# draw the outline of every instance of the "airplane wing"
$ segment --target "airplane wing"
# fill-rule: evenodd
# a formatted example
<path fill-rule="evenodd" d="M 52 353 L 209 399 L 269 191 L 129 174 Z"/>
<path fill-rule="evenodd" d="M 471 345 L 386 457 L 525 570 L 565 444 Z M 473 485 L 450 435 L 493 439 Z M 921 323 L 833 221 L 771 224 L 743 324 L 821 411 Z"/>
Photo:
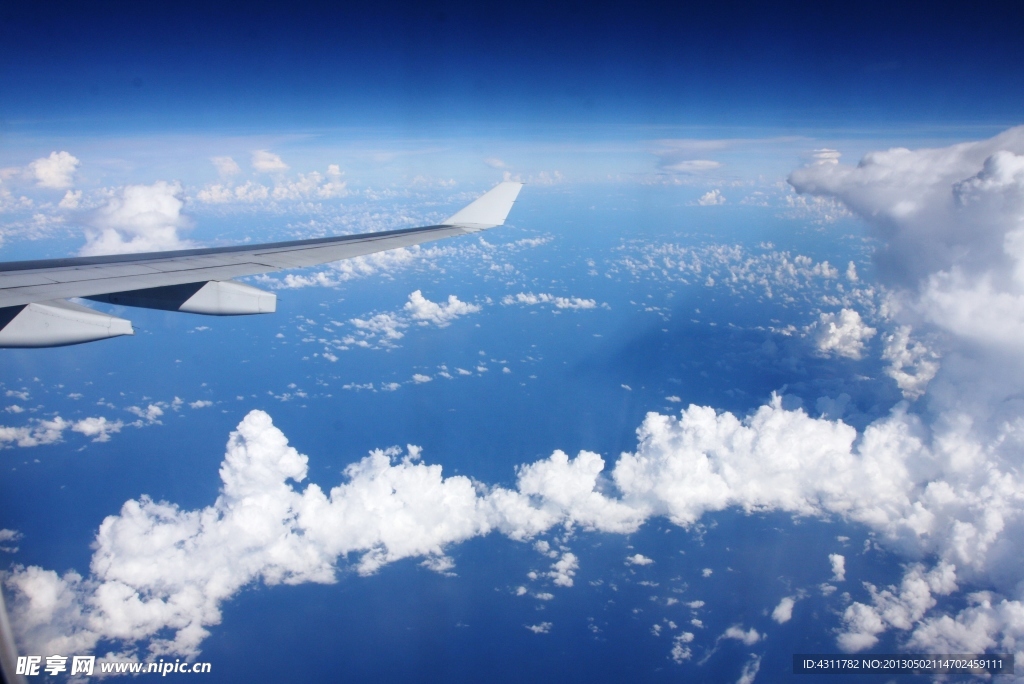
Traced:
<path fill-rule="evenodd" d="M 133 254 L 0 263 L 0 347 L 33 347 L 62 346 L 133 333 L 130 322 L 65 300 L 74 296 L 123 305 L 215 315 L 236 315 L 274 312 L 277 296 L 231 279 L 239 277 L 310 266 L 480 231 L 503 224 L 523 184 L 514 182 L 503 182 L 439 225 L 363 234 L 251 245 Z"/>

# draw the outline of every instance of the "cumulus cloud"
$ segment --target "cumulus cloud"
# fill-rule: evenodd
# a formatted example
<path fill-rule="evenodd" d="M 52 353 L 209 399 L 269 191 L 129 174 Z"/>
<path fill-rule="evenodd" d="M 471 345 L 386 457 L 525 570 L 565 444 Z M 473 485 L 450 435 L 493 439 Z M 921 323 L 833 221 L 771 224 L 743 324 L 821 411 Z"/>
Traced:
<path fill-rule="evenodd" d="M 703 194 L 697 201 L 697 205 L 702 206 L 715 206 L 724 204 L 726 199 L 719 189 L 714 189 Z"/>
<path fill-rule="evenodd" d="M 852 603 L 844 615 L 843 649 L 859 650 L 876 644 L 880 633 L 890 629 L 910 631 L 910 647 L 997 644 L 1002 648 L 1020 648 L 1019 626 L 1007 616 L 1021 610 L 1022 573 L 1010 559 L 1020 556 L 1023 494 L 1015 474 L 1020 468 L 1024 353 L 1019 343 L 1024 325 L 1024 129 L 1018 126 L 990 139 L 942 148 L 914 150 L 899 148 L 867 154 L 855 167 L 824 158 L 791 174 L 789 181 L 800 192 L 840 202 L 865 221 L 882 246 L 874 255 L 878 272 L 889 293 L 882 312 L 894 325 L 882 335 L 885 370 L 908 400 L 926 398 L 925 419 L 891 418 L 914 430 L 913 442 L 892 443 L 893 455 L 903 463 L 910 507 L 885 516 L 907 531 L 893 545 L 915 559 L 922 546 L 939 557 L 931 569 L 917 564 L 907 566 L 901 585 L 879 590 L 869 586 L 869 601 Z M 952 616 L 932 611 L 939 597 L 972 585 L 984 589 L 968 595 L 969 606 Z M 932 480 L 922 479 L 930 467 Z"/>
<path fill-rule="evenodd" d="M 87 650 L 100 639 L 148 640 L 150 654 L 195 654 L 209 627 L 220 620 L 219 604 L 255 580 L 267 584 L 334 581 L 337 565 L 350 557 L 357 571 L 366 575 L 393 561 L 409 557 L 442 557 L 447 546 L 495 530 L 517 540 L 528 540 L 556 526 L 630 534 L 652 515 L 663 515 L 681 526 L 691 526 L 706 512 L 734 506 L 749 511 L 783 510 L 800 515 L 838 515 L 866 524 L 896 549 L 937 555 L 977 575 L 1000 557 L 1000 532 L 1020 518 L 1009 505 L 1022 497 L 1004 472 L 980 472 L 965 461 L 951 434 L 927 447 L 919 422 L 899 412 L 860 435 L 842 422 L 811 418 L 800 410 L 785 410 L 778 398 L 745 419 L 691 405 L 676 418 L 650 413 L 640 428 L 637 451 L 623 454 L 605 480 L 603 458 L 585 450 L 571 460 L 563 451 L 517 469 L 516 488 L 484 487 L 463 476 L 443 477 L 439 466 L 421 464 L 419 449 L 376 451 L 345 470 L 346 481 L 327 492 L 315 484 L 297 489 L 307 472 L 307 459 L 293 450 L 265 413 L 252 411 L 231 436 L 221 473 L 221 496 L 209 508 L 190 511 L 143 497 L 126 503 L 119 515 L 108 517 L 99 530 L 90 577 L 25 568 L 12 578 L 18 624 L 37 625 L 23 632 L 27 642 L 47 651 L 65 637 Z M 552 580 L 570 581 L 579 561 L 567 551 L 552 568 Z M 47 596 L 67 596 L 59 615 L 38 605 L 44 588 Z M 956 477 L 940 479 L 936 464 L 957 464 Z M 855 608 L 849 634 L 870 634 L 870 628 L 855 622 Z M 1006 436 L 999 448 L 1011 447 L 1019 437 Z M 982 479 L 992 484 L 978 498 Z M 735 637 L 751 641 L 753 631 Z M 30 616 L 50 615 L 43 623 Z M 612 483 L 619 495 L 607 494 Z"/>
<path fill-rule="evenodd" d="M 928 572 L 923 565 L 915 564 L 906 572 L 899 587 L 893 586 L 880 590 L 870 584 L 866 585 L 871 597 L 871 605 L 854 601 L 843 613 L 844 628 L 837 641 L 839 646 L 846 651 L 855 652 L 870 648 L 878 642 L 878 635 L 890 628 L 909 630 L 924 617 L 928 610 L 936 605 L 935 595 L 948 595 L 958 588 L 955 567 L 948 563 L 941 563 Z"/>
<path fill-rule="evenodd" d="M 638 553 L 634 555 L 627 557 L 625 561 L 627 565 L 632 565 L 643 566 L 653 564 L 654 560 L 643 555 Z"/>
<path fill-rule="evenodd" d="M 733 625 L 726 629 L 719 639 L 730 639 L 737 640 L 748 646 L 755 644 L 763 638 L 763 635 L 756 631 L 753 627 L 745 632 L 740 625 Z"/>
<path fill-rule="evenodd" d="M 915 150 L 900 148 L 867 154 L 856 167 L 839 163 L 815 164 L 792 172 L 789 181 L 798 191 L 840 201 L 865 220 L 885 245 L 876 258 L 883 281 L 899 289 L 905 317 L 919 319 L 964 338 L 990 345 L 1014 345 L 1024 331 L 1024 234 L 1020 222 L 1024 209 L 1024 127 L 1016 127 L 990 139 L 943 148 Z"/>
<path fill-rule="evenodd" d="M 426 299 L 419 289 L 409 295 L 409 301 L 405 304 L 404 309 L 412 320 L 424 325 L 433 324 L 439 327 L 446 327 L 456 318 L 481 311 L 481 306 L 460 301 L 455 295 L 449 295 L 447 302 L 439 304 Z"/>
<path fill-rule="evenodd" d="M 845 557 L 840 554 L 829 554 L 828 558 L 830 562 L 833 574 L 832 581 L 837 582 L 845 581 Z"/>
<path fill-rule="evenodd" d="M 229 177 L 241 173 L 241 168 L 235 160 L 229 156 L 218 156 L 210 159 L 217 170 L 219 175 L 223 177 Z"/>
<path fill-rule="evenodd" d="M 894 379 L 905 397 L 912 400 L 923 395 L 929 383 L 935 376 L 939 369 L 938 354 L 920 341 L 911 338 L 912 327 L 904 325 L 883 337 L 884 346 L 883 359 L 889 362 L 885 372 Z"/>
<path fill-rule="evenodd" d="M 36 420 L 32 425 L 16 427 L 0 426 L 0 446 L 34 447 L 62 442 L 65 431 L 70 430 L 91 438 L 95 442 L 108 442 L 111 435 L 120 431 L 125 424 L 121 421 L 111 421 L 104 417 L 89 417 L 74 421 L 66 420 L 58 415 L 51 419 Z"/>
<path fill-rule="evenodd" d="M 838 314 L 832 313 L 821 313 L 818 320 L 811 328 L 817 350 L 823 355 L 836 355 L 854 359 L 861 359 L 864 351 L 864 343 L 872 338 L 877 331 L 865 323 L 857 311 L 843 308 Z"/>
<path fill-rule="evenodd" d="M 285 171 L 289 168 L 278 155 L 265 150 L 257 150 L 252 153 L 251 163 L 254 169 L 259 172 L 265 173 Z"/>
<path fill-rule="evenodd" d="M 790 596 L 782 598 L 779 603 L 774 609 L 771 616 L 774 621 L 779 624 L 783 624 L 791 620 L 792 616 L 792 612 L 796 601 L 795 597 Z"/>
<path fill-rule="evenodd" d="M 514 295 L 506 295 L 502 300 L 502 304 L 507 306 L 517 304 L 529 306 L 543 304 L 551 304 L 558 309 L 567 310 L 594 309 L 597 305 L 596 300 L 573 297 L 564 297 L 543 293 L 538 294 L 521 292 Z"/>
<path fill-rule="evenodd" d="M 86 232 L 87 242 L 79 252 L 84 256 L 169 250 L 189 248 L 194 245 L 180 237 L 179 232 L 190 224 L 182 214 L 183 204 L 181 184 L 159 181 L 151 185 L 128 185 L 112 196 L 105 205 L 94 212 Z"/>
<path fill-rule="evenodd" d="M 343 174 L 337 165 L 330 165 L 325 175 L 315 171 L 305 174 L 298 174 L 297 178 L 277 177 L 271 186 L 252 181 L 237 185 L 227 182 L 211 184 L 199 191 L 196 196 L 199 201 L 213 204 L 271 202 L 328 199 L 347 196 L 347 182 L 343 180 Z"/>
<path fill-rule="evenodd" d="M 547 575 L 555 585 L 565 587 L 572 587 L 574 583 L 574 577 L 579 567 L 578 557 L 570 552 L 563 553 L 561 558 L 552 565 L 550 571 Z"/>
<path fill-rule="evenodd" d="M 47 157 L 37 159 L 29 164 L 28 171 L 40 187 L 59 189 L 70 188 L 73 184 L 73 175 L 80 163 L 78 159 L 66 151 L 53 152 Z"/>

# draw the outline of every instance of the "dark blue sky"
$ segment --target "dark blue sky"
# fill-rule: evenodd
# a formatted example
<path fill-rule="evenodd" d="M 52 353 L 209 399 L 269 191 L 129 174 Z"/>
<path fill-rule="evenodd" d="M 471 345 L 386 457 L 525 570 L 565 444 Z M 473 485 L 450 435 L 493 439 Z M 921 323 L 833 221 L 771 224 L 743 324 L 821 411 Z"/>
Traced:
<path fill-rule="evenodd" d="M 47 2 L 5 3 L 0 14 L 0 124 L 4 129 L 129 129 L 254 130 L 283 127 L 385 126 L 419 133 L 452 131 L 475 125 L 506 128 L 595 124 L 826 127 L 928 124 L 1013 124 L 1024 107 L 1023 6 L 963 3 L 952 9 L 933 3 L 743 3 L 473 2 L 231 3 Z"/>

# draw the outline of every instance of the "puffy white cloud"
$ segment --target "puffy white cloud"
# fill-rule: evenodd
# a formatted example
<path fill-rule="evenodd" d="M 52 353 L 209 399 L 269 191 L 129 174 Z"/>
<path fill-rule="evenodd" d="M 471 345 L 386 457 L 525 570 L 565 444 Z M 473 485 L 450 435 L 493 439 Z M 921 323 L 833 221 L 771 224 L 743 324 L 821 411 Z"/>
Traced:
<path fill-rule="evenodd" d="M 689 645 L 694 639 L 694 634 L 690 632 L 682 632 L 673 639 L 673 646 L 670 654 L 674 662 L 681 664 L 692 657 L 692 650 Z"/>
<path fill-rule="evenodd" d="M 818 352 L 826 356 L 833 354 L 853 359 L 858 359 L 862 358 L 865 342 L 873 337 L 877 331 L 865 323 L 857 311 L 843 308 L 838 314 L 832 313 L 821 313 L 817 322 L 809 329 L 813 334 Z"/>
<path fill-rule="evenodd" d="M 724 204 L 726 199 L 719 189 L 714 189 L 703 194 L 697 201 L 697 205 L 702 206 L 715 206 Z"/>
<path fill-rule="evenodd" d="M 890 362 L 886 369 L 886 374 L 893 378 L 906 398 L 912 400 L 916 399 L 923 395 L 929 383 L 935 376 L 939 369 L 938 354 L 919 341 L 911 339 L 912 327 L 904 325 L 899 327 L 893 332 L 883 336 L 884 347 L 883 358 Z"/>
<path fill-rule="evenodd" d="M 843 615 L 844 630 L 839 636 L 837 642 L 844 651 L 855 652 L 874 646 L 878 641 L 877 635 L 890 628 L 905 630 L 911 629 L 937 602 L 933 595 L 947 595 L 958 589 L 955 567 L 948 563 L 941 563 L 928 572 L 921 564 L 915 564 L 906 571 L 899 588 L 893 586 L 880 590 L 870 584 L 866 585 L 871 597 L 872 605 L 856 602 L 847 607 Z"/>
<path fill-rule="evenodd" d="M 752 645 L 760 641 L 765 636 L 757 632 L 754 628 L 744 631 L 740 625 L 733 625 L 726 629 L 719 639 L 730 639 L 737 640 L 748 646 Z"/>
<path fill-rule="evenodd" d="M 181 184 L 159 181 L 151 185 L 127 185 L 110 198 L 106 204 L 95 212 L 86 231 L 87 241 L 80 251 L 83 256 L 182 249 L 194 246 L 179 236 L 179 230 L 186 228 L 189 223 L 181 212 L 183 204 Z"/>
<path fill-rule="evenodd" d="M 845 558 L 843 555 L 833 553 L 828 556 L 833 574 L 832 581 L 837 582 L 845 581 Z"/>
<path fill-rule="evenodd" d="M 627 565 L 632 565 L 643 566 L 653 564 L 654 560 L 643 555 L 638 553 L 631 556 L 627 557 L 625 561 Z"/>
<path fill-rule="evenodd" d="M 111 421 L 104 417 L 89 417 L 74 421 L 66 420 L 58 415 L 51 419 L 37 420 L 32 425 L 16 427 L 0 426 L 0 446 L 16 445 L 20 447 L 32 447 L 57 443 L 63 440 L 64 432 L 70 430 L 91 438 L 95 442 L 109 442 L 110 435 L 119 432 L 124 426 L 123 421 Z"/>
<path fill-rule="evenodd" d="M 220 176 L 225 177 L 229 177 L 241 173 L 241 168 L 235 160 L 229 156 L 218 156 L 210 159 L 216 168 Z"/>
<path fill-rule="evenodd" d="M 164 413 L 163 409 L 156 404 L 149 404 L 145 409 L 135 406 L 130 406 L 125 410 L 139 417 L 141 421 L 147 424 L 160 423 L 159 419 Z"/>
<path fill-rule="evenodd" d="M 922 597 L 921 581 L 931 594 L 954 591 L 958 580 L 989 583 L 1011 592 L 1024 578 L 1017 551 L 1024 527 L 1024 488 L 1015 476 L 1024 440 L 1024 421 L 1006 423 L 995 437 L 977 433 L 969 420 L 948 419 L 930 426 L 900 407 L 864 430 L 783 407 L 780 397 L 744 418 L 693 405 L 676 416 L 649 413 L 638 430 L 637 450 L 621 455 L 608 475 L 600 455 L 585 450 L 572 459 L 563 452 L 517 468 L 516 489 L 489 488 L 462 476 L 443 478 L 440 467 L 420 463 L 418 449 L 377 451 L 346 469 L 344 482 L 325 493 L 316 483 L 297 489 L 306 474 L 306 458 L 297 454 L 263 412 L 251 412 L 231 437 L 223 466 L 221 495 L 212 506 L 192 512 L 141 497 L 104 522 L 97 537 L 92 573 L 88 578 L 24 569 L 13 578 L 19 617 L 39 609 L 40 596 L 73 597 L 48 613 L 53 624 L 74 627 L 56 631 L 29 617 L 23 633 L 47 650 L 57 637 L 79 639 L 87 650 L 99 639 L 147 642 L 151 654 L 194 654 L 209 628 L 220 620 L 219 605 L 250 582 L 333 582 L 337 565 L 349 559 L 364 575 L 403 557 L 441 558 L 449 545 L 496 530 L 516 540 L 528 540 L 556 526 L 630 534 L 654 514 L 691 527 L 707 512 L 733 508 L 845 519 L 867 526 L 883 544 L 909 556 L 939 558 L 937 569 L 909 577 L 901 588 L 871 591 L 872 601 L 852 604 L 844 617 L 843 648 L 861 648 L 886 629 L 924 627 L 933 603 Z M 550 571 L 570 580 L 576 559 L 565 556 Z M 749 641 L 760 634 L 738 628 L 733 638 Z"/>
<path fill-rule="evenodd" d="M 209 400 L 195 400 L 197 401 L 190 402 L 189 406 L 194 409 L 198 409 L 208 407 L 213 405 L 213 402 Z"/>
<path fill-rule="evenodd" d="M 791 620 L 792 616 L 792 612 L 797 598 L 790 596 L 782 598 L 773 611 L 771 616 L 774 621 L 779 624 L 783 624 Z"/>
<path fill-rule="evenodd" d="M 82 191 L 80 190 L 76 191 L 68 190 L 60 201 L 58 206 L 63 209 L 75 209 L 79 206 L 82 196 Z"/>
<path fill-rule="evenodd" d="M 388 341 L 401 339 L 405 335 L 401 330 L 409 325 L 403 319 L 392 314 L 383 313 L 374 315 L 368 319 L 355 318 L 348 321 L 355 327 L 369 336 L 381 336 Z"/>
<path fill-rule="evenodd" d="M 425 298 L 419 289 L 410 294 L 404 309 L 412 320 L 424 325 L 432 323 L 440 327 L 446 327 L 456 318 L 481 311 L 480 305 L 460 301 L 455 295 L 449 295 L 447 303 L 438 304 Z"/>
<path fill-rule="evenodd" d="M 527 629 L 536 634 L 544 634 L 549 633 L 552 627 L 552 622 L 542 622 L 536 625 L 526 625 L 526 629 Z"/>
<path fill-rule="evenodd" d="M 272 153 L 267 150 L 257 150 L 252 153 L 251 164 L 256 171 L 266 173 L 284 171 L 290 167 L 276 154 Z"/>
<path fill-rule="evenodd" d="M 39 186 L 48 188 L 61 189 L 72 187 L 74 172 L 81 163 L 78 159 L 66 151 L 54 152 L 47 156 L 29 163 L 28 170 Z"/>
<path fill-rule="evenodd" d="M 412 377 L 413 382 L 419 384 L 431 382 L 434 379 L 430 376 L 422 374 L 414 374 Z"/>
<path fill-rule="evenodd" d="M 78 432 L 88 437 L 92 437 L 94 442 L 104 442 L 109 441 L 111 434 L 117 434 L 122 428 L 124 424 L 120 421 L 110 421 L 103 417 L 92 417 L 77 421 L 70 427 L 74 432 Z"/>
<path fill-rule="evenodd" d="M 550 572 L 546 574 L 552 580 L 555 585 L 565 587 L 572 587 L 574 583 L 574 577 L 579 567 L 578 557 L 570 552 L 565 552 L 558 561 L 552 564 Z"/>
<path fill-rule="evenodd" d="M 516 304 L 525 305 L 552 304 L 558 309 L 566 309 L 575 310 L 596 308 L 597 304 L 595 300 L 575 297 L 566 297 L 556 296 L 546 293 L 537 294 L 520 292 L 515 295 L 506 295 L 502 300 L 502 304 L 507 306 Z"/>
<path fill-rule="evenodd" d="M 209 185 L 197 193 L 197 200 L 206 203 L 217 203 L 240 202 L 249 203 L 269 199 L 271 192 L 270 188 L 261 184 L 250 181 L 236 186 L 221 184 Z"/>

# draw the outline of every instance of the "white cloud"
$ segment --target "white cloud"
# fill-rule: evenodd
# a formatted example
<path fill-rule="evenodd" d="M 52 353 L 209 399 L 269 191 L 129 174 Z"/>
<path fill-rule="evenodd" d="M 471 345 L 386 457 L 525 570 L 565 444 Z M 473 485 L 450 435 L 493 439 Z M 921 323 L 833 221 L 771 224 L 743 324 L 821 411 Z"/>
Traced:
<path fill-rule="evenodd" d="M 753 684 L 757 674 L 758 674 L 761 662 L 761 656 L 754 654 L 744 666 L 741 672 L 741 676 L 737 680 L 736 684 Z"/>
<path fill-rule="evenodd" d="M 753 628 L 744 632 L 741 626 L 737 625 L 733 625 L 726 629 L 719 639 L 732 639 L 740 641 L 745 645 L 750 646 L 760 641 L 764 637 Z"/>
<path fill-rule="evenodd" d="M 550 571 L 547 575 L 552 580 L 555 585 L 565 587 L 572 587 L 574 583 L 573 579 L 579 567 L 578 559 L 572 552 L 565 552 L 558 561 L 553 564 Z"/>
<path fill-rule="evenodd" d="M 398 340 L 405 336 L 401 330 L 409 325 L 403 319 L 392 314 L 383 313 L 374 315 L 368 319 L 350 319 L 349 323 L 368 335 L 373 337 L 382 336 L 386 340 Z"/>
<path fill-rule="evenodd" d="M 209 400 L 195 400 L 197 401 L 190 402 L 189 406 L 194 409 L 198 409 L 208 407 L 213 405 L 213 402 Z"/>
<path fill-rule="evenodd" d="M 820 313 L 819 321 L 810 327 L 808 331 L 813 332 L 817 349 L 822 355 L 836 355 L 854 359 L 861 359 L 864 351 L 864 343 L 875 335 L 877 330 L 865 324 L 857 311 L 843 308 L 838 314 L 832 313 Z"/>
<path fill-rule="evenodd" d="M 727 200 L 718 189 L 714 189 L 707 192 L 700 197 L 697 201 L 697 205 L 702 206 L 715 206 L 724 204 Z"/>
<path fill-rule="evenodd" d="M 283 162 L 279 156 L 266 150 L 257 150 L 252 153 L 252 166 L 256 171 L 265 173 L 285 171 L 290 167 Z"/>
<path fill-rule="evenodd" d="M 54 151 L 49 156 L 38 159 L 29 164 L 28 170 L 39 186 L 48 188 L 61 189 L 72 187 L 74 173 L 80 162 L 77 158 L 65 151 L 58 152 Z"/>
<path fill-rule="evenodd" d="M 837 164 L 842 155 L 839 151 L 827 148 L 821 148 L 813 151 L 811 156 L 815 159 L 817 163 L 830 164 Z"/>
<path fill-rule="evenodd" d="M 670 655 L 675 663 L 680 664 L 688 660 L 692 657 L 692 649 L 687 645 L 694 640 L 694 634 L 689 632 L 682 632 L 673 639 L 673 646 Z"/>
<path fill-rule="evenodd" d="M 506 295 L 502 300 L 502 304 L 506 306 L 516 304 L 525 305 L 552 304 L 557 308 L 575 310 L 596 308 L 597 304 L 595 300 L 575 297 L 564 297 L 543 293 L 538 294 L 521 292 L 514 295 Z"/>
<path fill-rule="evenodd" d="M 103 417 L 90 417 L 75 422 L 71 427 L 74 432 L 78 432 L 88 437 L 93 437 L 92 442 L 108 442 L 111 434 L 116 434 L 122 429 L 123 425 L 122 421 L 110 421 Z"/>
<path fill-rule="evenodd" d="M 79 251 L 84 256 L 182 249 L 194 246 L 189 242 L 181 239 L 178 231 L 187 227 L 188 222 L 181 212 L 183 205 L 181 184 L 159 181 L 151 185 L 127 185 L 110 198 L 106 204 L 95 212 L 90 221 L 91 227 L 86 230 L 87 243 Z"/>
<path fill-rule="evenodd" d="M 26 568 L 13 576 L 17 620 L 39 628 L 18 628 L 44 652 L 58 637 L 81 640 L 86 651 L 99 639 L 149 642 L 150 653 L 192 654 L 219 617 L 219 605 L 249 583 L 333 582 L 336 565 L 349 558 L 364 575 L 401 558 L 442 556 L 447 546 L 494 530 L 523 541 L 558 526 L 629 534 L 655 514 L 689 528 L 708 512 L 736 508 L 749 512 L 783 511 L 795 515 L 842 518 L 866 526 L 882 544 L 908 556 L 938 558 L 936 570 L 911 572 L 901 588 L 872 591 L 870 603 L 854 602 L 844 616 L 843 649 L 871 643 L 882 630 L 937 626 L 929 596 L 956 590 L 957 581 L 988 583 L 1012 593 L 1024 578 L 1018 550 L 1024 527 L 1024 489 L 1015 473 L 1024 441 L 1024 421 L 1005 422 L 995 436 L 977 432 L 970 420 L 947 419 L 930 426 L 900 407 L 860 432 L 842 422 L 810 417 L 803 410 L 785 410 L 777 397 L 745 418 L 693 405 L 674 417 L 650 412 L 639 428 L 637 450 L 622 455 L 607 474 L 600 455 L 584 451 L 571 460 L 563 451 L 517 469 L 516 489 L 483 486 L 461 476 L 443 478 L 440 467 L 419 463 L 419 449 L 377 451 L 346 469 L 346 480 L 328 493 L 313 483 L 301 491 L 286 480 L 302 481 L 307 460 L 292 450 L 264 413 L 252 412 L 232 435 L 223 467 L 221 497 L 208 509 L 190 511 L 144 499 L 129 502 L 100 528 L 89 579 Z M 35 590 L 70 598 L 57 609 L 33 605 Z M 734 638 L 747 642 L 761 635 L 736 627 Z M 178 542 L 188 542 L 188 561 Z M 930 594 L 922 599 L 921 581 Z"/>
<path fill-rule="evenodd" d="M 147 424 L 160 423 L 159 419 L 164 413 L 163 409 L 159 406 L 155 404 L 149 404 L 145 409 L 135 406 L 130 406 L 125 410 L 139 417 L 141 421 Z"/>
<path fill-rule="evenodd" d="M 550 632 L 552 626 L 552 622 L 542 622 L 536 625 L 526 625 L 526 629 L 527 629 L 536 634 L 545 634 Z"/>
<path fill-rule="evenodd" d="M 773 611 L 771 616 L 774 621 L 779 624 L 783 624 L 791 620 L 792 616 L 792 612 L 796 601 L 796 597 L 783 597 Z"/>
<path fill-rule="evenodd" d="M 495 157 L 488 157 L 483 160 L 486 165 L 492 168 L 497 169 L 503 169 L 507 167 L 507 165 L 504 161 L 499 158 Z"/>
<path fill-rule="evenodd" d="M 105 442 L 110 439 L 110 435 L 119 432 L 124 426 L 123 421 L 111 421 L 104 417 L 89 417 L 74 421 L 65 420 L 58 415 L 51 419 L 37 420 L 31 426 L 12 427 L 0 426 L 0 446 L 15 445 L 21 447 L 33 447 L 57 443 L 63 440 L 63 431 L 70 430 L 92 438 L 94 442 Z"/>
<path fill-rule="evenodd" d="M 906 324 L 916 317 L 960 337 L 989 345 L 1014 347 L 1024 331 L 1024 248 L 1020 220 L 1024 212 L 1024 127 L 1016 127 L 988 140 L 935 149 L 910 150 L 901 148 L 867 154 L 857 166 L 818 163 L 791 173 L 790 182 L 798 191 L 839 200 L 865 219 L 886 245 L 878 260 L 879 271 L 885 283 L 898 288 Z"/>
<path fill-rule="evenodd" d="M 229 177 L 241 173 L 241 169 L 237 162 L 230 156 L 212 157 L 210 160 L 216 168 L 220 176 L 225 177 Z"/>
<path fill-rule="evenodd" d="M 828 556 L 831 566 L 833 575 L 831 581 L 836 582 L 840 582 L 845 581 L 845 557 L 840 554 L 830 554 Z"/>
<path fill-rule="evenodd" d="M 693 174 L 705 172 L 717 169 L 721 167 L 721 163 L 713 160 L 693 159 L 681 160 L 674 161 L 664 160 L 660 167 L 664 170 L 671 172 L 689 174 Z"/>
<path fill-rule="evenodd" d="M 77 209 L 82 199 L 82 191 L 80 190 L 74 191 L 69 189 L 59 203 L 59 208 L 66 209 Z"/>
<path fill-rule="evenodd" d="M 899 327 L 893 332 L 883 337 L 884 346 L 883 359 L 890 361 L 885 373 L 893 378 L 906 398 L 912 400 L 916 399 L 923 395 L 928 385 L 939 371 L 938 354 L 920 341 L 911 339 L 912 327 L 904 325 Z"/>
<path fill-rule="evenodd" d="M 481 311 L 481 306 L 460 301 L 455 295 L 449 295 L 447 303 L 438 304 L 425 298 L 419 289 L 410 294 L 404 309 L 411 319 L 425 325 L 431 323 L 440 327 L 445 327 L 458 317 Z"/>
<path fill-rule="evenodd" d="M 958 589 L 955 567 L 947 563 L 941 563 L 928 572 L 920 563 L 909 567 L 898 588 L 893 586 L 880 590 L 869 584 L 865 584 L 871 596 L 872 605 L 856 602 L 847 607 L 843 615 L 844 631 L 840 633 L 836 643 L 845 651 L 855 652 L 873 647 L 878 641 L 878 635 L 890 628 L 908 630 L 918 623 L 937 602 L 933 595 L 947 595 Z"/>
<path fill-rule="evenodd" d="M 430 382 L 434 379 L 430 376 L 421 374 L 414 374 L 412 377 L 413 382 L 419 384 Z"/>
<path fill-rule="evenodd" d="M 627 557 L 625 561 L 627 565 L 633 565 L 644 566 L 649 565 L 654 563 L 654 560 L 644 556 L 644 555 L 638 553 L 632 556 Z"/>

